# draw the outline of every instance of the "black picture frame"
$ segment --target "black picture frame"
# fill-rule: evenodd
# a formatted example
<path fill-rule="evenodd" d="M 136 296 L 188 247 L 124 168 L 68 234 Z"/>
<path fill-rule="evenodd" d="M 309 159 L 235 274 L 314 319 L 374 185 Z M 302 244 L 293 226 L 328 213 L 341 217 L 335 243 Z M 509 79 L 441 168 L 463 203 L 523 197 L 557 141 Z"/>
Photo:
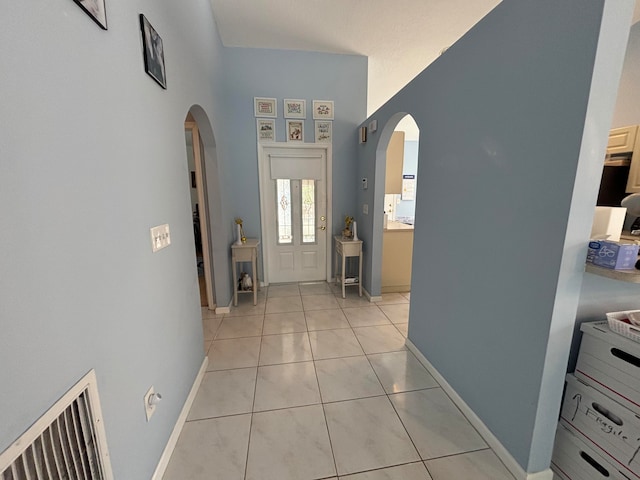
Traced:
<path fill-rule="evenodd" d="M 144 64 L 146 73 L 150 75 L 163 89 L 167 89 L 166 82 L 166 72 L 165 67 L 163 43 L 161 38 L 156 31 L 143 14 L 140 14 L 140 25 L 143 44 Z"/>
<path fill-rule="evenodd" d="M 105 0 L 74 0 L 74 2 L 84 10 L 86 14 L 90 16 L 95 23 L 99 25 L 102 29 L 107 30 L 107 24 L 106 11 Z"/>

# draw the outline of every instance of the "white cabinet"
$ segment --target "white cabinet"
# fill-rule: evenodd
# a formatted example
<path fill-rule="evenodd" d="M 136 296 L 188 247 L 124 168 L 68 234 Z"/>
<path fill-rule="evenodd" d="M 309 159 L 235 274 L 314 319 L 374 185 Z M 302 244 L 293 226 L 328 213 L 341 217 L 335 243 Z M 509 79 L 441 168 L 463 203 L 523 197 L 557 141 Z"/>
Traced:
<path fill-rule="evenodd" d="M 607 148 L 607 155 L 614 155 L 628 153 L 634 150 L 635 143 L 638 130 L 638 125 L 629 126 L 613 129 L 610 131 Z"/>
<path fill-rule="evenodd" d="M 392 135 L 391 139 L 387 148 L 386 171 L 385 176 L 385 194 L 402 194 L 402 189 L 403 161 L 404 155 L 404 148 L 405 132 L 401 131 L 394 131 Z"/>
<path fill-rule="evenodd" d="M 640 126 L 636 125 L 613 129 L 610 131 L 607 149 L 607 155 L 613 157 L 626 155 L 631 158 L 630 169 L 626 187 L 626 193 L 633 193 L 640 192 Z"/>

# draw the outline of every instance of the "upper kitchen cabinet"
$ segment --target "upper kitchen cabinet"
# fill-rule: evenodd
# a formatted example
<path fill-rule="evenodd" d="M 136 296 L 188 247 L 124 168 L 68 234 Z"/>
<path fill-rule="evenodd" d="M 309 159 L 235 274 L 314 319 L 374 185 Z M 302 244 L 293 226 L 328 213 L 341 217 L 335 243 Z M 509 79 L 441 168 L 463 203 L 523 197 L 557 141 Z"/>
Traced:
<path fill-rule="evenodd" d="M 640 192 L 640 140 L 638 137 L 640 130 L 638 125 L 629 126 L 613 129 L 610 131 L 607 150 L 608 161 L 618 158 L 622 164 L 630 161 L 630 168 L 625 191 L 628 193 L 633 193 Z"/>
<path fill-rule="evenodd" d="M 633 151 L 635 146 L 638 129 L 638 125 L 630 126 L 610 130 L 607 148 L 607 155 L 615 155 L 626 154 Z"/>
<path fill-rule="evenodd" d="M 402 186 L 403 164 L 404 153 L 405 131 L 394 131 L 393 133 L 387 149 L 386 171 L 385 178 L 385 194 L 402 194 Z"/>

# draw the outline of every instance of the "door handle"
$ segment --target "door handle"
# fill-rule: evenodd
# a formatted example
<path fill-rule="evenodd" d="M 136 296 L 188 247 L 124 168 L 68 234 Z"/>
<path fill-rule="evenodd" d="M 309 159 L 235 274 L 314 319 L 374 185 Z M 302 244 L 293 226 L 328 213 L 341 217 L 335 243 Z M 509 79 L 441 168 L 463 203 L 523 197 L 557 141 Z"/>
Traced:
<path fill-rule="evenodd" d="M 326 226 L 323 225 L 318 228 L 323 231 L 326 230 Z"/>

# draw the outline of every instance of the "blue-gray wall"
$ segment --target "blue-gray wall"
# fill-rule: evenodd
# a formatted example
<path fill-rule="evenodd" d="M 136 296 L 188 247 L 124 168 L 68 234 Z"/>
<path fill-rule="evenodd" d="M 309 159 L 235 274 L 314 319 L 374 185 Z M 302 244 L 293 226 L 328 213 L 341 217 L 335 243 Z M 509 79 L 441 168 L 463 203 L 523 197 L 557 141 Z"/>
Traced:
<path fill-rule="evenodd" d="M 548 469 L 584 268 L 584 259 L 615 98 L 611 85 L 617 85 L 622 66 L 633 2 L 601 0 L 543 0 L 534 2 L 504 1 L 443 55 L 362 124 L 377 118 L 380 130 L 359 147 L 361 173 L 380 189 L 381 159 L 392 129 L 404 113 L 411 113 L 420 129 L 420 145 L 409 337 L 526 471 L 536 472 Z M 373 215 L 365 216 L 360 229 L 365 244 L 379 234 L 383 217 L 374 192 L 359 193 L 358 202 L 374 205 Z M 376 254 L 368 252 L 365 265 L 367 287 L 375 291 Z"/>
<path fill-rule="evenodd" d="M 0 269 L 0 451 L 4 450 L 91 368 L 96 370 L 115 478 L 139 480 L 151 477 L 204 357 L 184 128 L 184 119 L 190 110 L 198 121 L 204 143 L 214 244 L 214 271 L 218 304 L 227 305 L 230 299 L 229 243 L 233 240 L 232 218 L 240 215 L 246 218 L 248 235 L 260 232 L 253 96 L 267 96 L 335 100 L 334 131 L 335 208 L 338 215 L 355 203 L 355 127 L 366 115 L 366 57 L 232 49 L 222 47 L 208 0 L 107 2 L 109 31 L 102 31 L 75 3 L 68 0 L 36 1 L 0 4 L 0 41 L 3 63 L 0 73 L 0 90 L 3 94 L 0 139 Z M 144 72 L 138 17 L 143 12 L 164 40 L 168 90 L 163 90 Z M 149 227 L 168 222 L 172 235 L 172 246 L 152 255 Z M 152 384 L 165 398 L 148 424 L 144 416 L 143 395 Z M 307 120 L 307 142 L 313 139 L 313 123 Z M 279 140 L 284 132 L 280 113 Z"/>
<path fill-rule="evenodd" d="M 89 370 L 96 370 L 115 478 L 148 479 L 153 472 L 204 357 L 183 122 L 192 104 L 201 105 L 216 130 L 216 119 L 222 117 L 221 97 L 215 95 L 212 85 L 222 82 L 221 47 L 208 0 L 195 0 L 183 5 L 170 1 L 107 2 L 108 31 L 101 30 L 74 2 L 65 0 L 41 1 L 0 4 L 0 40 L 3 62 L 0 85 L 3 97 L 0 124 L 0 216 L 5 226 L 0 232 L 0 386 L 0 448 L 1 452 Z M 163 38 L 168 90 L 163 90 L 144 72 L 138 16 L 142 11 Z M 149 227 L 169 223 L 173 245 L 152 255 Z M 151 384 L 165 397 L 151 422 L 146 422 L 142 398 Z"/>
<path fill-rule="evenodd" d="M 283 102 L 285 98 L 306 100 L 306 117 L 304 127 L 305 142 L 314 143 L 314 122 L 312 114 L 312 100 L 334 100 L 333 143 L 333 231 L 341 231 L 345 214 L 352 214 L 358 187 L 356 155 L 357 139 L 356 128 L 366 115 L 367 58 L 362 56 L 262 49 L 227 48 L 225 59 L 225 92 L 227 108 L 225 138 L 232 146 L 227 162 L 226 179 L 234 187 L 229 193 L 229 222 L 233 222 L 234 216 L 243 218 L 245 234 L 250 237 L 261 237 L 258 170 L 256 140 L 256 119 L 254 115 L 254 97 L 277 98 L 276 141 L 286 142 Z"/>

